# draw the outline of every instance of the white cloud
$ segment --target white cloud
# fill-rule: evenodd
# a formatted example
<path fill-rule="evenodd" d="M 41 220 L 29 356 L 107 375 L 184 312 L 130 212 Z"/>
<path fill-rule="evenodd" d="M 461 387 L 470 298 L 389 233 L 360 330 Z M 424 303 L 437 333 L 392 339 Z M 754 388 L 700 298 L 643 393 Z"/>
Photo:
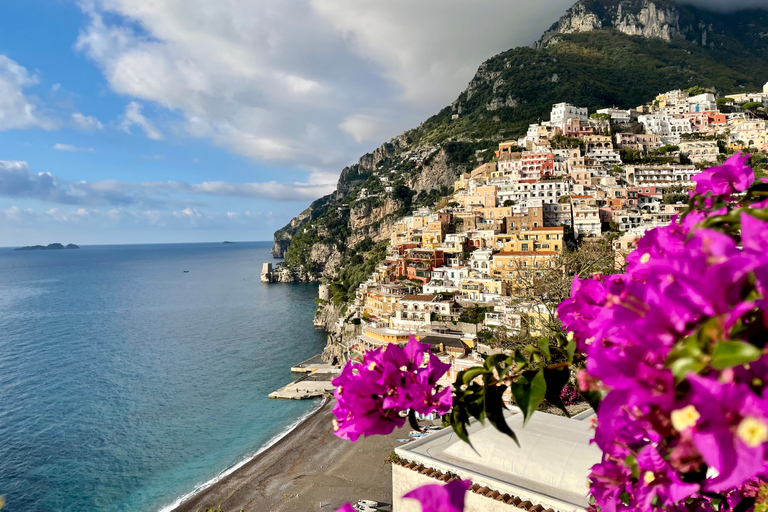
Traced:
<path fill-rule="evenodd" d="M 34 173 L 28 163 L 20 161 L 0 161 L 0 197 L 41 200 L 61 204 L 85 206 L 135 206 L 167 209 L 178 203 L 191 203 L 184 196 L 238 197 L 279 201 L 306 201 L 315 199 L 334 190 L 335 184 L 331 181 L 318 181 L 311 183 L 281 183 L 273 181 L 256 183 L 233 183 L 221 181 L 214 181 L 192 184 L 180 181 L 169 181 L 130 183 L 113 180 L 104 180 L 93 182 L 62 180 L 50 172 Z"/>
<path fill-rule="evenodd" d="M 91 0 L 80 3 L 89 20 L 75 46 L 98 64 L 113 91 L 164 107 L 183 117 L 183 126 L 189 136 L 207 138 L 217 145 L 257 160 L 280 160 L 304 169 L 322 167 L 324 172 L 336 172 L 366 151 L 420 122 L 457 97 L 483 60 L 511 47 L 532 42 L 561 15 L 574 0 L 553 0 L 543 5 L 521 0 L 511 0 L 507 4 L 438 0 L 372 2 L 359 0 L 185 0 Z"/>
<path fill-rule="evenodd" d="M 383 116 L 357 113 L 350 116 L 343 120 L 339 126 L 343 131 L 351 136 L 356 142 L 361 143 L 368 141 L 379 141 L 386 140 L 386 134 L 392 133 L 395 128 L 392 121 Z"/>
<path fill-rule="evenodd" d="M 58 143 L 53 146 L 53 149 L 60 151 L 72 152 L 79 153 L 77 152 L 86 153 L 92 153 L 96 151 L 92 148 L 86 148 L 65 144 Z"/>
<path fill-rule="evenodd" d="M 163 135 L 142 113 L 142 106 L 138 103 L 133 101 L 128 104 L 120 122 L 118 128 L 130 135 L 132 126 L 138 126 L 143 130 L 148 138 L 154 140 L 163 140 Z"/>
<path fill-rule="evenodd" d="M 194 208 L 170 211 L 147 209 L 131 210 L 123 208 L 113 208 L 108 210 L 79 208 L 52 208 L 45 211 L 37 211 L 12 206 L 0 211 L 0 226 L 33 229 L 49 226 L 55 229 L 69 225 L 81 229 L 103 229 L 152 228 L 175 230 L 217 230 L 235 228 L 257 229 L 263 227 L 265 223 L 272 223 L 274 217 L 271 212 L 265 213 L 248 211 L 236 212 L 201 211 Z"/>
<path fill-rule="evenodd" d="M 84 131 L 90 131 L 101 130 L 103 129 L 103 125 L 96 117 L 83 115 L 82 113 L 72 113 L 71 118 L 72 122 L 75 128 Z"/>
<path fill-rule="evenodd" d="M 24 89 L 37 85 L 39 81 L 37 77 L 29 73 L 27 69 L 4 55 L 0 54 L 0 131 L 12 129 L 18 129 L 38 127 L 48 130 L 55 128 L 55 122 L 40 112 L 36 99 L 25 94 Z"/>

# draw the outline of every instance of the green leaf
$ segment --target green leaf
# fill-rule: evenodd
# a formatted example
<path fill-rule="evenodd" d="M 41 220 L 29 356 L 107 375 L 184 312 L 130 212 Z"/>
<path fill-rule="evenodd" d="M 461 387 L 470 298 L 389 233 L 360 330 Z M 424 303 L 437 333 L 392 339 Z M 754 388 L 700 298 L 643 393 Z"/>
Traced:
<path fill-rule="evenodd" d="M 738 366 L 755 361 L 761 357 L 761 351 L 753 345 L 739 341 L 721 341 L 716 343 L 713 349 L 711 364 L 713 368 L 720 370 L 733 367 Z"/>
<path fill-rule="evenodd" d="M 597 391 L 580 391 L 580 394 L 584 399 L 591 407 L 597 413 L 602 398 L 602 394 Z"/>
<path fill-rule="evenodd" d="M 460 380 L 463 384 L 468 385 L 476 378 L 488 371 L 483 367 L 474 367 L 467 370 L 460 372 Z"/>
<path fill-rule="evenodd" d="M 511 388 L 516 403 L 521 410 L 524 416 L 524 426 L 538 407 L 545 396 L 546 390 L 546 382 L 543 375 L 541 368 L 539 371 L 526 371 L 516 382 L 512 383 Z"/>
<path fill-rule="evenodd" d="M 505 409 L 503 401 L 503 395 L 507 389 L 506 386 L 491 386 L 486 389 L 485 398 L 485 408 L 486 416 L 491 424 L 499 431 L 511 437 L 519 448 L 520 444 L 515 434 L 507 424 L 503 414 Z"/>
<path fill-rule="evenodd" d="M 666 364 L 670 369 L 678 382 L 682 381 L 689 372 L 697 373 L 706 367 L 706 362 L 704 357 L 704 353 L 701 347 L 702 342 L 697 335 L 692 335 L 682 341 L 674 346 L 667 357 Z"/>
<path fill-rule="evenodd" d="M 466 427 L 469 419 L 461 410 L 461 409 L 455 406 L 450 417 L 450 422 L 452 427 L 454 431 L 461 440 L 471 445 L 471 442 L 469 441 L 468 432 Z"/>
<path fill-rule="evenodd" d="M 538 339 L 538 344 L 547 361 L 551 359 L 551 356 L 549 346 L 549 340 L 543 337 Z"/>
<path fill-rule="evenodd" d="M 546 385 L 545 399 L 563 411 L 568 418 L 570 415 L 561 398 L 561 394 L 563 389 L 570 379 L 570 370 L 567 368 L 551 370 L 544 368 L 543 373 Z"/>
<path fill-rule="evenodd" d="M 567 355 L 567 359 L 570 364 L 572 364 L 573 360 L 574 354 L 577 348 L 577 344 L 575 340 L 571 339 L 566 346 Z"/>

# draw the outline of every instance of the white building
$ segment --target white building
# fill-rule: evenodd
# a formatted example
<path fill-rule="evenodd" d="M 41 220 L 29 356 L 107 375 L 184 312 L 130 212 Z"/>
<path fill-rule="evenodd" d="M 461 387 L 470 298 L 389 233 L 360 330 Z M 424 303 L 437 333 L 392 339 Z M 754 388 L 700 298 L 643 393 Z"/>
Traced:
<path fill-rule="evenodd" d="M 626 179 L 629 184 L 639 187 L 654 187 L 663 188 L 674 186 L 692 187 L 696 184 L 691 178 L 700 172 L 692 165 L 639 165 L 635 166 L 627 166 L 626 171 Z"/>
<path fill-rule="evenodd" d="M 550 121 L 551 124 L 562 128 L 567 119 L 573 119 L 588 120 L 588 109 L 586 108 L 577 107 L 567 103 L 559 103 L 552 106 Z"/>
<path fill-rule="evenodd" d="M 400 512 L 418 512 L 422 509 L 417 501 L 402 497 L 419 486 L 446 482 L 456 477 L 470 481 L 472 485 L 465 498 L 465 512 L 516 512 L 551 509 L 557 512 L 583 512 L 588 506 L 586 481 L 592 466 L 601 460 L 601 451 L 589 441 L 594 436 L 589 419 L 592 415 L 591 411 L 568 418 L 538 412 L 534 414 L 524 429 L 522 414 L 517 410 L 505 419 L 519 440 L 519 447 L 513 440 L 490 425 L 473 421 L 468 428 L 472 446 L 462 441 L 448 428 L 396 448 L 395 452 L 401 461 L 393 465 L 393 510 Z"/>
<path fill-rule="evenodd" d="M 622 110 L 614 108 L 607 108 L 598 110 L 597 111 L 598 114 L 611 115 L 611 121 L 620 124 L 624 123 L 628 123 L 631 121 L 630 110 Z"/>
<path fill-rule="evenodd" d="M 638 121 L 643 124 L 647 133 L 659 135 L 663 144 L 676 144 L 680 142 L 680 135 L 685 134 L 694 133 L 690 119 L 673 117 L 663 114 L 651 114 L 638 116 Z"/>
<path fill-rule="evenodd" d="M 717 103 L 714 94 L 710 93 L 705 93 L 687 98 L 688 108 L 688 112 L 693 113 L 711 111 L 717 110 Z"/>
<path fill-rule="evenodd" d="M 543 206 L 544 227 L 568 226 L 572 226 L 573 220 L 572 206 L 570 202 L 566 203 L 562 203 L 548 204 Z"/>

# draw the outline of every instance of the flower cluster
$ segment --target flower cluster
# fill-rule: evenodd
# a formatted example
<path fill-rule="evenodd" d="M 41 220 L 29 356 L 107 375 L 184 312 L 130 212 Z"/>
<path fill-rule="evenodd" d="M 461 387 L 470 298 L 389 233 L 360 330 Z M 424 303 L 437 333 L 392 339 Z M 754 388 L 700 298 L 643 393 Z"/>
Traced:
<path fill-rule="evenodd" d="M 420 343 L 411 336 L 409 343 L 403 348 L 393 344 L 365 353 L 361 361 L 351 361 L 344 367 L 340 376 L 333 380 L 337 402 L 333 410 L 335 415 L 334 430 L 338 437 L 355 441 L 361 436 L 366 436 L 391 433 L 394 429 L 402 427 L 406 420 L 399 414 L 409 409 L 422 415 L 435 411 L 439 414 L 446 414 L 451 410 L 452 398 L 450 386 L 438 391 L 437 382 L 451 366 L 442 362 L 429 351 L 429 345 Z"/>
<path fill-rule="evenodd" d="M 729 510 L 768 480 L 768 356 L 764 353 L 768 335 L 768 221 L 766 203 L 739 198 L 754 182 L 754 175 L 743 156 L 737 154 L 720 167 L 706 170 L 694 178 L 697 184 L 691 203 L 695 207 L 667 226 L 647 232 L 627 259 L 627 270 L 624 274 L 573 280 L 571 298 L 561 304 L 557 313 L 586 356 L 586 371 L 577 375 L 581 389 L 607 391 L 599 407 L 595 441 L 603 452 L 603 460 L 592 469 L 590 484 L 595 505 L 602 511 L 655 510 Z M 715 223 L 716 218 L 728 218 L 727 222 Z"/>

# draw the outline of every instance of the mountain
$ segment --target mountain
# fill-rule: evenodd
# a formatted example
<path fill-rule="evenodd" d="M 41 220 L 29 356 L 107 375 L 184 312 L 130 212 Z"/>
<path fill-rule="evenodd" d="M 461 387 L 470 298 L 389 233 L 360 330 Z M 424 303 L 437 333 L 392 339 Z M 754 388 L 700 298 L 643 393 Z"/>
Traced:
<path fill-rule="evenodd" d="M 287 265 L 301 268 L 299 280 L 313 280 L 323 277 L 333 281 L 339 292 L 351 294 L 366 270 L 375 266 L 370 262 L 396 220 L 421 205 L 431 205 L 447 194 L 458 175 L 492 159 L 499 141 L 523 135 L 530 123 L 548 119 L 552 103 L 567 102 L 592 109 L 613 106 L 632 109 L 653 100 L 658 93 L 699 85 L 722 94 L 761 89 L 768 75 L 768 11 L 743 11 L 730 14 L 713 13 L 663 0 L 580 0 L 532 47 L 520 47 L 503 52 L 482 63 L 466 89 L 452 103 L 414 129 L 401 134 L 342 171 L 335 192 L 318 200 L 275 234 L 273 256 L 285 256 Z"/>
<path fill-rule="evenodd" d="M 764 30 L 768 19 L 768 12 L 756 9 L 724 13 L 706 11 L 687 4 L 679 5 L 670 0 L 579 0 L 563 17 L 550 28 L 534 46 L 538 48 L 558 39 L 558 35 L 606 29 L 613 29 L 628 35 L 658 38 L 668 41 L 683 39 L 714 51 L 724 52 L 732 57 L 744 52 L 755 53 L 763 58 L 768 56 Z"/>

